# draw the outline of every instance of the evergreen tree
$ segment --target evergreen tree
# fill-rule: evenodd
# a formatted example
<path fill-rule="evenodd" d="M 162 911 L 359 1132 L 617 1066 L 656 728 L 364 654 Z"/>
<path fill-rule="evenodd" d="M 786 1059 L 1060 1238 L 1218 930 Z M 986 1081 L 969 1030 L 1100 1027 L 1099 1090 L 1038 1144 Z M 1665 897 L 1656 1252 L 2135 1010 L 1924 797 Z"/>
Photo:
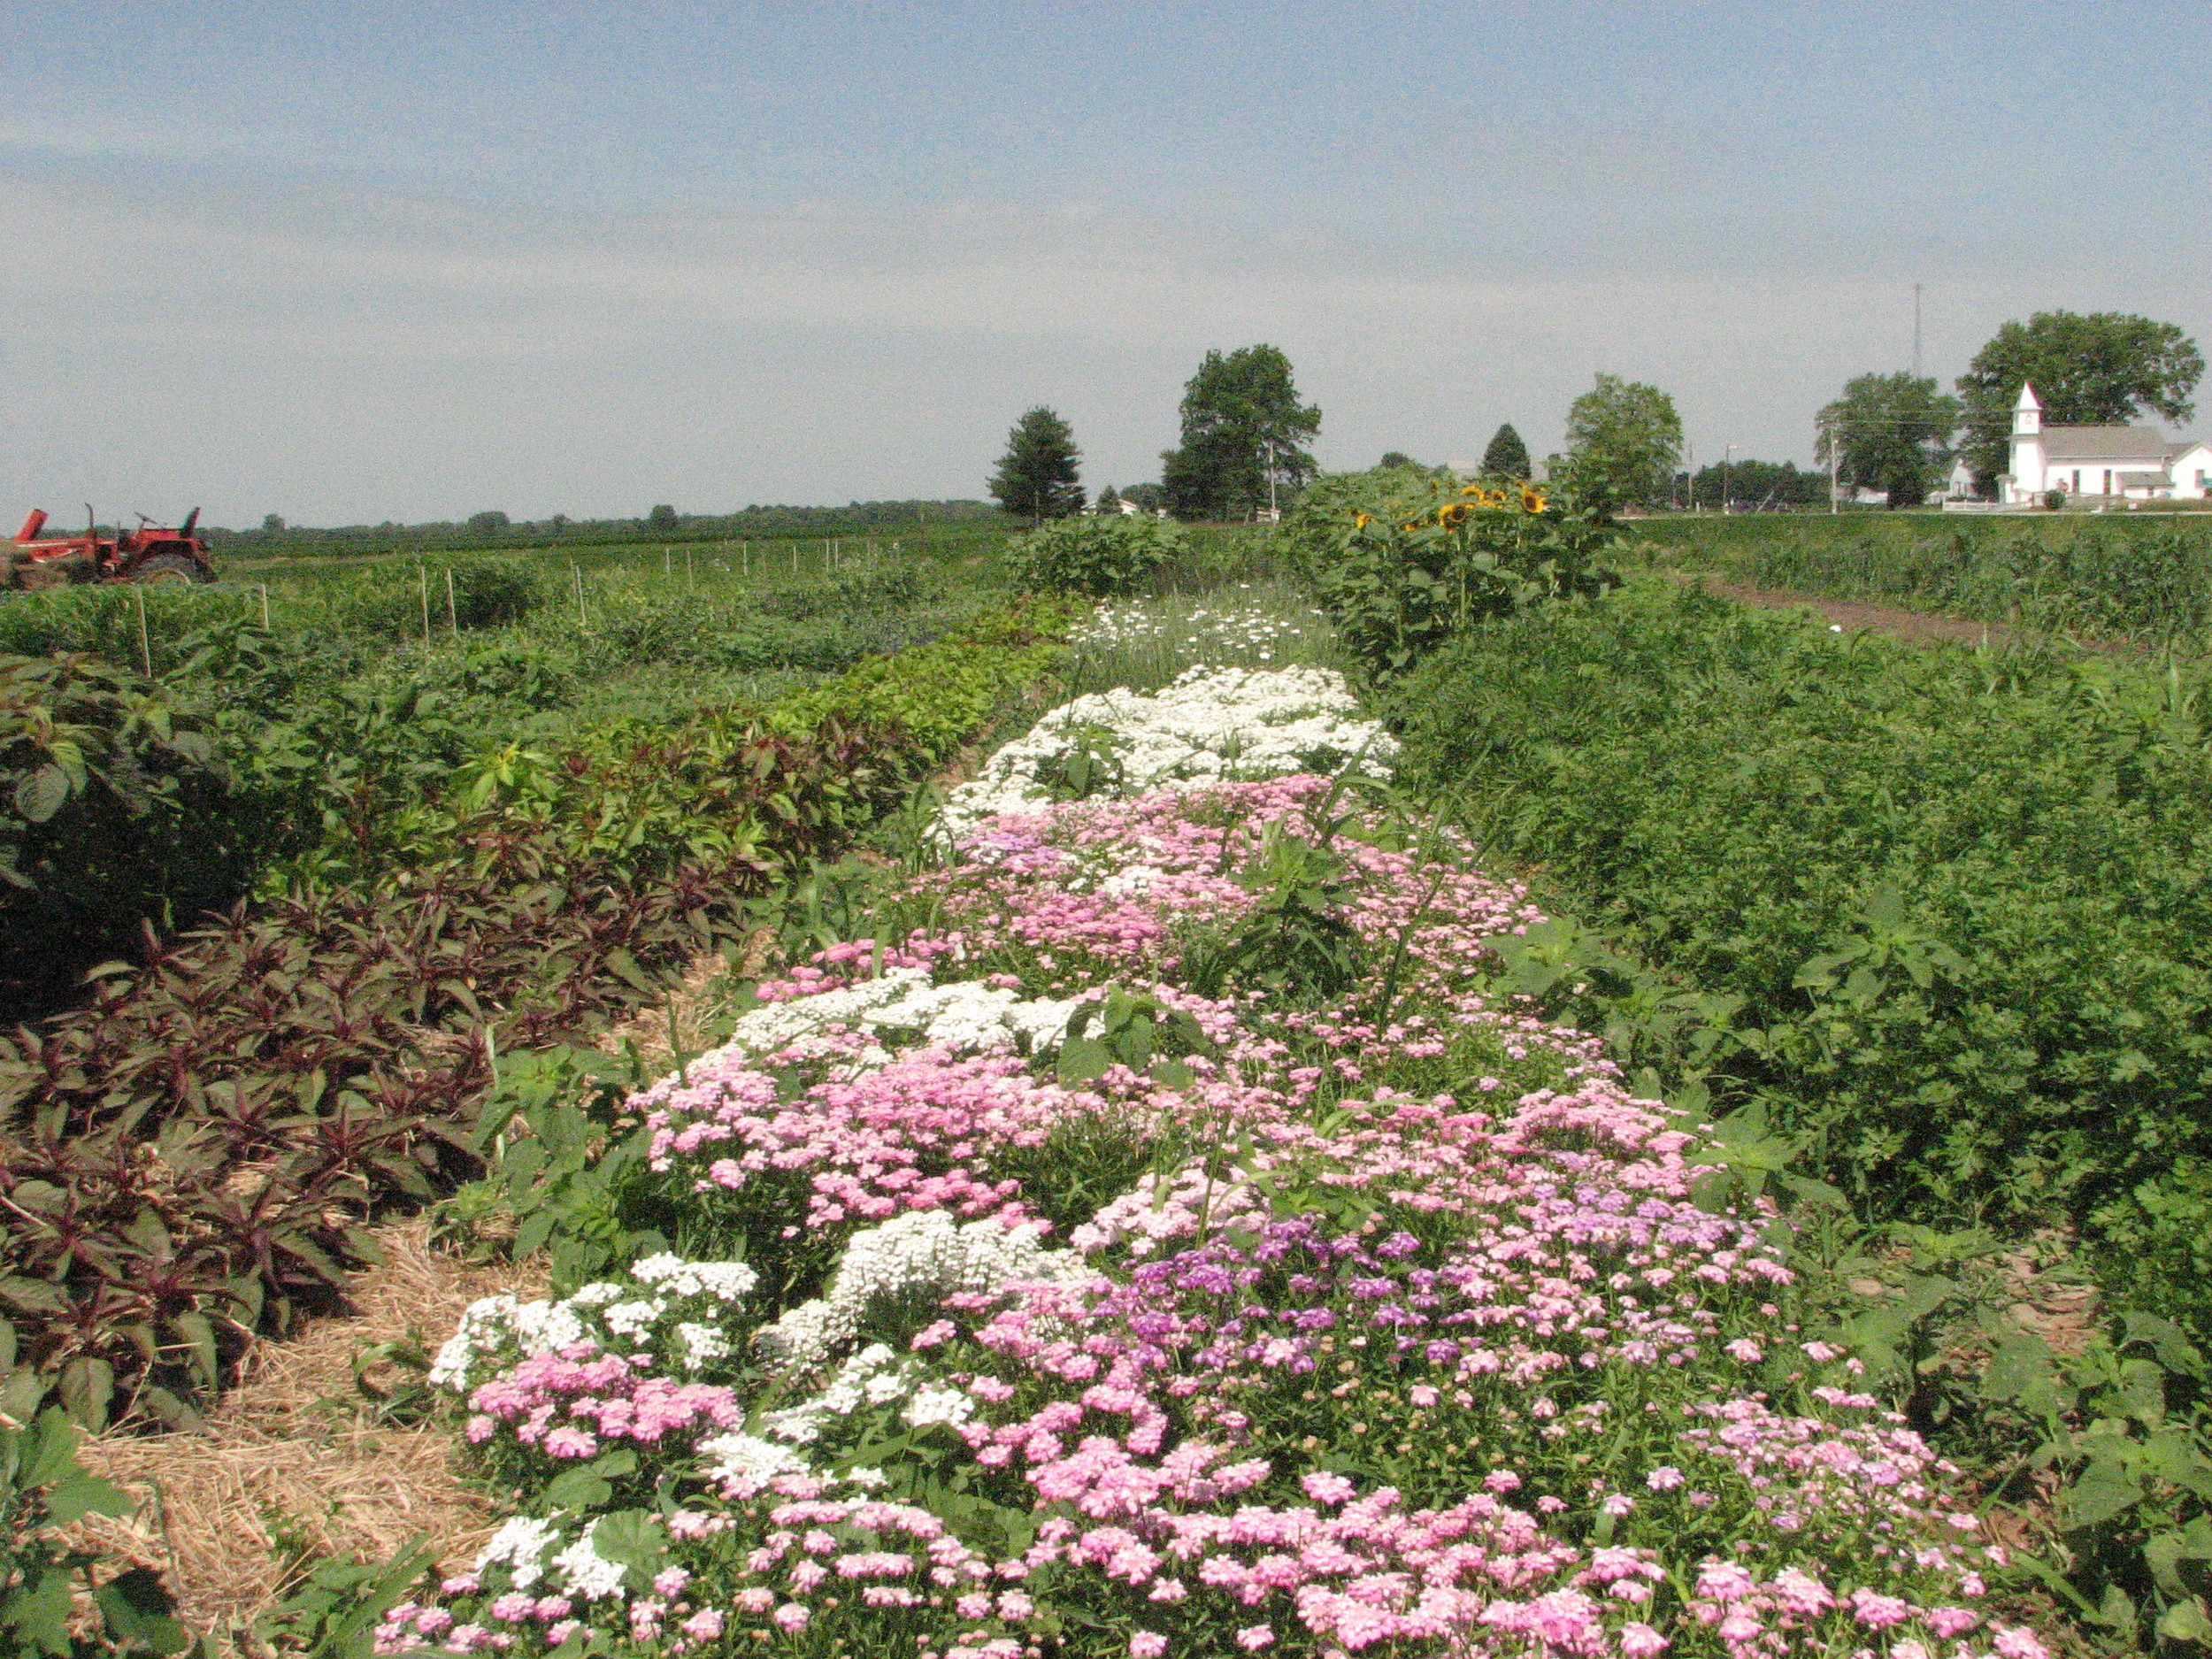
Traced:
<path fill-rule="evenodd" d="M 1110 482 L 1100 492 L 1094 505 L 1094 511 L 1100 515 L 1119 515 L 1121 511 L 1121 497 Z"/>
<path fill-rule="evenodd" d="M 1028 517 L 1035 523 L 1080 512 L 1085 502 L 1078 465 L 1080 454 L 1068 423 L 1049 408 L 1040 405 L 1025 412 L 1010 431 L 1008 447 L 987 488 L 1007 512 Z"/>
<path fill-rule="evenodd" d="M 1509 423 L 1501 426 L 1489 442 L 1481 461 L 1482 473 L 1526 480 L 1532 474 L 1532 462 L 1526 446 L 1512 425 Z"/>
<path fill-rule="evenodd" d="M 1304 447 L 1318 432 L 1321 418 L 1317 406 L 1299 404 L 1289 358 L 1279 349 L 1262 343 L 1227 353 L 1210 351 L 1186 388 L 1181 405 L 1182 444 L 1163 454 L 1163 484 L 1169 510 L 1179 519 L 1240 519 L 1269 500 L 1269 471 L 1271 466 L 1279 488 L 1296 488 L 1316 472 L 1315 460 Z"/>

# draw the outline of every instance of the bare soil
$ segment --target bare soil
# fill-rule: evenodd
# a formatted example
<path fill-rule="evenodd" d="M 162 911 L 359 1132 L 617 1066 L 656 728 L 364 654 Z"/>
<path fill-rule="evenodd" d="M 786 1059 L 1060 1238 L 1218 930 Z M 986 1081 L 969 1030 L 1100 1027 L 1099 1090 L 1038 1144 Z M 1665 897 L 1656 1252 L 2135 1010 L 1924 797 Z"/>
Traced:
<path fill-rule="evenodd" d="M 1915 643 L 1960 642 L 1970 644 L 2008 644 L 2018 641 L 2018 632 L 2004 626 L 1915 611 L 1888 605 L 1835 599 L 1821 595 L 1763 589 L 1722 580 L 1709 572 L 1681 570 L 1668 572 L 1670 579 L 1684 584 L 1699 584 L 1713 595 L 1759 608 L 1783 610 L 1810 608 L 1845 630 L 1880 633 Z"/>

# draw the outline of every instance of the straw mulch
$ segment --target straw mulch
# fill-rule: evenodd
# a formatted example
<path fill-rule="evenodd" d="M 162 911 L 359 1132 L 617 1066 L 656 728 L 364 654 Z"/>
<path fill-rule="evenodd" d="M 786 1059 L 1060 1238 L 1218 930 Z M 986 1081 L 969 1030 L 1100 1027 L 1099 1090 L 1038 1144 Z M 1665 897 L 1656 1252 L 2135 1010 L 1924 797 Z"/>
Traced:
<path fill-rule="evenodd" d="M 434 1353 L 470 1301 L 506 1289 L 526 1297 L 545 1294 L 542 1261 L 471 1264 L 431 1246 L 426 1223 L 413 1217 L 375 1231 L 387 1261 L 356 1276 L 349 1291 L 356 1315 L 319 1320 L 293 1342 L 257 1344 L 247 1356 L 241 1378 L 196 1432 L 113 1433 L 88 1441 L 81 1455 L 87 1467 L 131 1490 L 140 1507 L 127 1521 L 91 1517 L 85 1525 L 100 1542 L 163 1572 L 189 1630 L 245 1629 L 278 1602 L 321 1557 L 384 1560 L 406 1541 L 426 1534 L 448 1571 L 465 1566 L 497 1524 L 492 1509 L 456 1470 L 452 1427 L 382 1425 L 357 1386 L 355 1356 L 382 1342 L 417 1340 Z M 362 1371 L 380 1389 L 410 1380 L 411 1375 L 381 1363 Z"/>

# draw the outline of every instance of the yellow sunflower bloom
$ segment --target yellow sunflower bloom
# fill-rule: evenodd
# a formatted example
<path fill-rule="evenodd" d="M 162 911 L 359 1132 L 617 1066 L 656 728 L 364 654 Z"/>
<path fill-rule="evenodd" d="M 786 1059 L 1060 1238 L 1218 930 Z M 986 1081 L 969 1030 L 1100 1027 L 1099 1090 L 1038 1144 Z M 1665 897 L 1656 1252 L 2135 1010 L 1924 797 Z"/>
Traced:
<path fill-rule="evenodd" d="M 1524 487 L 1521 492 L 1521 505 L 1524 511 L 1532 513 L 1540 513 L 1545 511 L 1547 503 L 1545 495 L 1533 488 Z"/>
<path fill-rule="evenodd" d="M 1463 496 L 1478 497 L 1482 496 L 1483 491 L 1479 485 L 1471 484 L 1463 486 L 1460 492 Z"/>
<path fill-rule="evenodd" d="M 1356 528 L 1363 530 L 1372 520 L 1371 515 L 1363 511 L 1355 514 Z"/>

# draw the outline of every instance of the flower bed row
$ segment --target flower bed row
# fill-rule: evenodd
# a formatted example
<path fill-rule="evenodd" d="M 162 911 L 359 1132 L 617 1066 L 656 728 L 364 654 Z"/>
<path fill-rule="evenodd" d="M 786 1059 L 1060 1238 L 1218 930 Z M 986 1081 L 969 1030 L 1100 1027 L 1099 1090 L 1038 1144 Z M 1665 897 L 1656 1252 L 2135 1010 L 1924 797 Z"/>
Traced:
<path fill-rule="evenodd" d="M 549 1302 L 478 1303 L 437 1361 L 485 1471 L 517 1494 L 517 1511 L 469 1571 L 385 1617 L 379 1650 L 582 1654 L 881 1653 L 934 1659 L 1141 1659 L 1254 1651 L 1590 1655 L 1849 1653 L 2040 1659 L 2038 1639 L 1986 1610 L 2008 1562 L 1922 1440 L 1855 1386 L 1856 1361 L 1801 1327 L 1770 1211 L 1705 1207 L 1697 1140 L 1627 1090 L 1594 1038 L 1544 1023 L 1486 985 L 1484 941 L 1541 920 L 1520 887 L 1480 875 L 1448 836 L 1415 833 L 1341 779 L 1297 772 L 1045 803 L 980 819 L 945 864 L 887 893 L 878 927 L 762 986 L 730 1042 L 638 1095 L 676 1247 Z M 1295 701 L 1302 681 L 1191 676 L 1179 691 Z"/>
<path fill-rule="evenodd" d="M 837 849 L 1051 667 L 1065 615 L 1031 611 L 885 660 L 766 710 L 718 710 L 667 730 L 621 727 L 551 760 L 513 750 L 495 756 L 347 854 L 354 873 L 334 886 L 315 883 L 150 952 L 142 971 L 106 980 L 90 1008 L 0 1041 L 0 1409 L 25 1420 L 50 1387 L 79 1419 L 97 1425 L 117 1395 L 180 1423 L 218 1386 L 227 1357 L 256 1330 L 282 1332 L 303 1309 L 328 1305 L 346 1265 L 369 1248 L 356 1224 L 380 1202 L 421 1199 L 474 1166 L 466 1133 L 499 1055 L 582 1033 L 659 994 L 658 976 L 741 931 L 745 901 L 788 864 Z"/>

